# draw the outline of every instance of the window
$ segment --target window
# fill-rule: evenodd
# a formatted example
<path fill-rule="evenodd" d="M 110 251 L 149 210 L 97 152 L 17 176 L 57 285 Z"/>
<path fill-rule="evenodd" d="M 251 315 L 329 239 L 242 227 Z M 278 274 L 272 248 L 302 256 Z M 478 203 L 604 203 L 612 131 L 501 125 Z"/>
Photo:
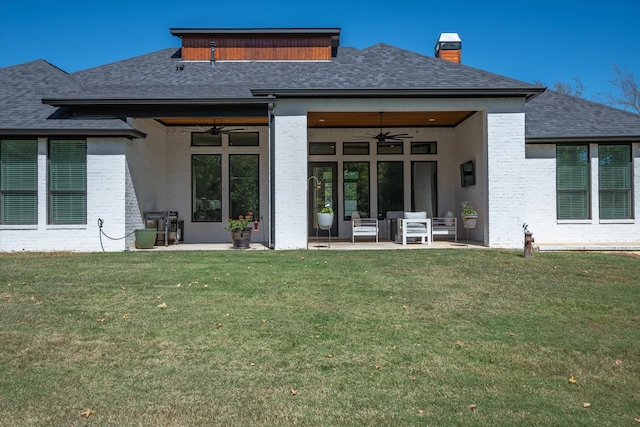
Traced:
<path fill-rule="evenodd" d="M 258 218 L 259 198 L 259 155 L 229 155 L 229 171 L 230 177 L 229 181 L 230 189 L 230 218 L 236 218 L 240 215 L 245 215 L 249 212 L 253 212 L 254 218 Z"/>
<path fill-rule="evenodd" d="M 343 142 L 343 155 L 369 155 L 369 142 Z"/>
<path fill-rule="evenodd" d="M 335 142 L 309 142 L 309 155 L 335 155 L 336 153 Z"/>
<path fill-rule="evenodd" d="M 361 217 L 367 218 L 370 217 L 369 197 L 370 197 L 370 167 L 369 162 L 344 162 L 343 168 L 344 202 L 344 220 L 350 220 L 352 211 L 357 211 Z"/>
<path fill-rule="evenodd" d="M 632 219 L 632 166 L 631 145 L 599 145 L 598 149 L 599 157 L 599 214 L 601 219 Z"/>
<path fill-rule="evenodd" d="M 589 151 L 587 145 L 557 145 L 556 150 L 556 163 L 557 219 L 586 219 L 590 218 L 589 201 Z"/>
<path fill-rule="evenodd" d="M 384 154 L 403 154 L 403 141 L 393 142 L 386 141 L 384 142 L 377 142 L 377 152 L 379 155 Z"/>
<path fill-rule="evenodd" d="M 19 224 L 37 224 L 37 140 L 0 140 L 0 224 L 18 225 Z"/>
<path fill-rule="evenodd" d="M 411 206 L 413 211 L 423 211 L 427 212 L 428 217 L 437 217 L 437 162 L 433 161 L 415 161 L 411 163 Z"/>
<path fill-rule="evenodd" d="M 49 140 L 49 177 L 48 181 L 49 189 L 49 224 L 86 224 L 87 197 L 86 184 L 87 167 L 86 146 L 86 140 Z"/>
<path fill-rule="evenodd" d="M 221 179 L 222 175 L 221 168 L 221 155 L 192 155 L 192 220 L 195 222 L 222 222 L 221 203 Z"/>
<path fill-rule="evenodd" d="M 399 161 L 392 162 L 377 162 L 378 210 L 378 219 L 386 218 L 386 211 L 400 211 L 404 210 L 404 200 L 403 196 L 404 192 L 403 184 L 404 180 L 403 175 L 403 162 Z"/>
<path fill-rule="evenodd" d="M 235 132 L 229 134 L 229 146 L 259 146 L 259 132 Z"/>
<path fill-rule="evenodd" d="M 411 154 L 437 154 L 437 142 L 425 142 L 411 141 Z"/>
<path fill-rule="evenodd" d="M 221 134 L 214 135 L 208 132 L 195 132 L 191 134 L 191 146 L 221 146 Z"/>

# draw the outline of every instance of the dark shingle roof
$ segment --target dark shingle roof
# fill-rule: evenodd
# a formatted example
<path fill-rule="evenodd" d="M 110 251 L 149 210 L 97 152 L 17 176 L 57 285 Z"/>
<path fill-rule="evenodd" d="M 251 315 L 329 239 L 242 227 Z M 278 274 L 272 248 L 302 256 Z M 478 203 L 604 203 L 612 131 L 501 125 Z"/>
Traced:
<path fill-rule="evenodd" d="M 560 139 L 574 139 L 623 138 L 640 139 L 640 115 L 611 107 L 551 90 L 547 91 L 526 103 L 526 138 L 531 141 L 535 139 L 547 140 Z"/>
<path fill-rule="evenodd" d="M 36 61 L 0 69 L 0 133 L 17 135 L 24 134 L 54 134 L 71 133 L 75 130 L 94 133 L 130 133 L 134 130 L 122 120 L 114 119 L 99 120 L 95 119 L 69 120 L 47 119 L 58 109 L 42 103 L 42 97 L 70 97 L 79 96 L 82 92 L 82 87 L 72 76 L 43 60 Z"/>
<path fill-rule="evenodd" d="M 363 50 L 341 47 L 336 57 L 330 61 L 268 61 L 230 62 L 218 61 L 213 68 L 209 62 L 182 62 L 175 55 L 175 49 L 168 49 L 75 73 L 74 77 L 86 88 L 82 96 L 89 99 L 106 97 L 115 98 L 252 98 L 252 89 L 268 88 L 275 91 L 296 89 L 317 90 L 518 90 L 523 92 L 541 90 L 537 86 L 462 65 L 426 56 L 384 44 L 378 44 Z"/>

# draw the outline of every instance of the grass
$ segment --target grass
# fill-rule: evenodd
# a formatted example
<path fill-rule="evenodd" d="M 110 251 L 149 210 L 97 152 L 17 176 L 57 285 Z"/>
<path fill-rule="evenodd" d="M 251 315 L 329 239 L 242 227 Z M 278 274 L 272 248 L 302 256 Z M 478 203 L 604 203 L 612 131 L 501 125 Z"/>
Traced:
<path fill-rule="evenodd" d="M 103 254 L 0 254 L 0 425 L 183 425 L 521 425 L 576 426 L 637 425 L 640 413 L 640 264 L 638 258 L 614 254 L 544 253 L 525 260 L 519 252 L 490 250 L 417 250 L 407 251 L 147 252 Z"/>

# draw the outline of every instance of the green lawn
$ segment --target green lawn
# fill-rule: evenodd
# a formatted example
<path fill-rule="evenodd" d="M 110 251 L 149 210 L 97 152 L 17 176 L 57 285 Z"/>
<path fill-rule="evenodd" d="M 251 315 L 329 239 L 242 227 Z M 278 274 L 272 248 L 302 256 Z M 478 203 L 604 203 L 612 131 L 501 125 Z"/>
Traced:
<path fill-rule="evenodd" d="M 292 251 L 146 252 L 103 254 L 0 254 L 0 425 L 16 426 L 135 425 L 270 425 L 384 425 L 633 426 L 640 420 L 640 258 L 620 254 L 540 253 L 527 260 L 518 251 L 433 249 L 392 251 Z"/>

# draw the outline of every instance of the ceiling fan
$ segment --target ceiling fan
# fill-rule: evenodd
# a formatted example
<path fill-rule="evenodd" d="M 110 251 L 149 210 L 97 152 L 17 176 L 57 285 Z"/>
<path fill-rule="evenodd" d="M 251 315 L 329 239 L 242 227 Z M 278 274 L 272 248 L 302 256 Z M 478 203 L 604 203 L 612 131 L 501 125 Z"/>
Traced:
<path fill-rule="evenodd" d="M 203 133 L 207 133 L 215 136 L 223 134 L 228 134 L 239 131 L 245 130 L 242 128 L 224 129 L 228 127 L 222 124 L 218 125 L 214 116 L 212 127 L 208 128 L 204 126 L 199 126 L 200 129 L 204 129 Z"/>
<path fill-rule="evenodd" d="M 409 139 L 413 137 L 407 133 L 393 134 L 390 132 L 383 132 L 383 121 L 382 117 L 384 112 L 380 112 L 380 132 L 376 135 L 369 135 L 367 136 L 372 137 L 378 142 L 383 143 L 388 142 L 401 141 L 404 139 Z"/>

